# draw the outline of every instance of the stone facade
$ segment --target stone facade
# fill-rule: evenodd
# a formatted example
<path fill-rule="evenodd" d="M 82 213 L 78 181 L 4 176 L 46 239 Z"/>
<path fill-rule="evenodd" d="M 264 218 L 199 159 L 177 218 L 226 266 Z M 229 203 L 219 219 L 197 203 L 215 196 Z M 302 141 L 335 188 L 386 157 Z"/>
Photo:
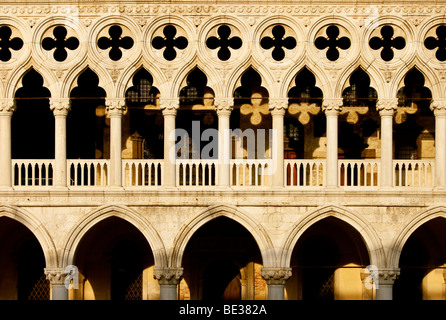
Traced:
<path fill-rule="evenodd" d="M 163 2 L 122 1 L 117 5 L 102 1 L 5 1 L 0 4 L 0 257 L 5 263 L 1 266 L 0 299 L 27 299 L 40 272 L 50 282 L 52 299 L 205 299 L 211 297 L 231 299 L 404 299 L 411 293 L 422 299 L 446 299 L 445 279 L 446 253 L 443 247 L 446 212 L 446 156 L 445 3 L 439 2 L 370 5 L 365 2 L 324 1 L 293 4 L 278 1 L 241 3 Z M 196 119 L 203 129 L 218 129 L 218 147 L 213 158 L 194 157 L 193 129 L 184 129 L 192 138 L 183 141 L 192 156 L 175 159 L 176 140 L 169 137 L 180 124 Z M 38 99 L 50 112 L 52 149 L 38 159 L 19 142 L 43 135 L 44 123 L 35 131 L 23 124 L 34 119 L 26 99 Z M 35 239 L 41 249 L 42 265 L 29 265 L 37 276 L 21 277 L 28 267 L 19 259 L 26 239 Z M 259 128 L 267 132 L 264 146 L 256 145 L 254 157 L 242 138 L 227 137 L 225 129 L 257 130 L 253 138 L 260 140 Z M 144 69 L 151 76 L 140 76 L 151 90 L 138 88 L 137 76 Z M 89 143 L 91 157 L 73 155 Z M 85 141 L 75 135 L 90 127 L 94 129 Z M 92 124 L 87 121 L 87 99 L 93 106 Z M 39 96 L 31 88 L 40 86 L 50 92 Z M 34 71 L 42 85 L 25 78 Z M 78 278 L 66 269 L 75 265 Z M 67 277 L 73 281 L 69 290 L 65 285 Z M 89 83 L 95 73 L 99 83 Z"/>

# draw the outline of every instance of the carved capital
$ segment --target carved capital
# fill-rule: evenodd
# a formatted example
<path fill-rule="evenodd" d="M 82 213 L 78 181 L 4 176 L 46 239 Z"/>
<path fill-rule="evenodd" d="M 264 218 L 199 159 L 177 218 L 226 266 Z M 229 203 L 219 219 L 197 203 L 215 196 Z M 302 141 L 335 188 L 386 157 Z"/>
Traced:
<path fill-rule="evenodd" d="M 381 285 L 393 285 L 395 280 L 398 279 L 398 278 L 400 274 L 400 270 L 398 269 L 379 269 L 378 274 L 378 284 Z"/>
<path fill-rule="evenodd" d="M 268 285 L 285 285 L 286 281 L 291 277 L 292 273 L 292 268 L 279 267 L 277 268 L 262 268 L 261 273 L 262 278 L 265 280 Z"/>
<path fill-rule="evenodd" d="M 270 111 L 272 116 L 279 115 L 284 115 L 288 107 L 288 99 L 286 98 L 270 98 L 268 103 Z"/>
<path fill-rule="evenodd" d="M 66 277 L 70 275 L 71 273 L 68 269 L 62 268 L 45 268 L 44 271 L 45 274 L 47 279 L 49 280 L 51 285 L 64 285 Z"/>
<path fill-rule="evenodd" d="M 445 117 L 446 115 L 446 99 L 437 99 L 431 101 L 430 109 L 433 111 L 435 116 L 440 116 Z"/>
<path fill-rule="evenodd" d="M 230 116 L 231 113 L 233 109 L 234 103 L 234 99 L 232 98 L 215 98 L 214 101 L 215 110 L 218 116 Z"/>
<path fill-rule="evenodd" d="M 71 108 L 71 100 L 67 98 L 50 98 L 50 108 L 55 116 L 64 116 L 66 117 Z"/>
<path fill-rule="evenodd" d="M 153 269 L 153 273 L 154 279 L 158 280 L 160 285 L 177 285 L 181 280 L 183 276 L 183 268 L 162 268 L 156 267 Z"/>
<path fill-rule="evenodd" d="M 397 108 L 398 103 L 398 99 L 391 98 L 389 99 L 379 99 L 377 102 L 376 107 L 381 116 L 393 116 Z"/>
<path fill-rule="evenodd" d="M 337 116 L 342 110 L 343 102 L 342 98 L 333 98 L 331 99 L 323 99 L 322 108 L 326 115 L 330 115 Z"/>
<path fill-rule="evenodd" d="M 108 114 L 109 112 L 110 117 L 118 117 L 122 116 L 123 111 L 125 110 L 126 106 L 125 98 L 107 98 L 105 102 L 106 107 Z"/>
<path fill-rule="evenodd" d="M 175 116 L 176 116 L 177 112 L 177 111 L 179 108 L 179 99 L 177 98 L 160 98 L 159 102 L 160 106 L 160 110 L 161 109 L 164 116 L 168 115 Z"/>
<path fill-rule="evenodd" d="M 0 115 L 5 115 L 12 116 L 12 113 L 16 110 L 16 106 L 15 99 L 11 98 L 4 98 L 0 99 Z"/>

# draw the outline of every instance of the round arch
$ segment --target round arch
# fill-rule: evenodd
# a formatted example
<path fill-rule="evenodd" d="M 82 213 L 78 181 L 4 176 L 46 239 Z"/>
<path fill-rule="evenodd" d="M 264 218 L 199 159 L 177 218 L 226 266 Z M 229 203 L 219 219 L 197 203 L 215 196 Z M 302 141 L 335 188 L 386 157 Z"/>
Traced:
<path fill-rule="evenodd" d="M 97 208 L 91 212 L 78 223 L 76 225 L 68 234 L 63 246 L 61 261 L 61 266 L 70 265 L 74 263 L 76 251 L 80 242 L 85 234 L 98 223 L 110 217 L 118 217 L 128 222 L 134 226 L 143 234 L 152 250 L 154 257 L 155 265 L 161 267 L 166 266 L 166 254 L 163 243 L 159 235 L 153 226 L 138 213 L 132 209 L 119 205 L 107 205 Z"/>
<path fill-rule="evenodd" d="M 316 223 L 328 217 L 334 217 L 346 223 L 358 231 L 362 238 L 369 254 L 370 264 L 380 267 L 385 266 L 385 261 L 383 248 L 377 233 L 371 226 L 371 225 L 352 212 L 337 206 L 324 206 L 326 207 L 319 208 L 309 213 L 293 226 L 283 245 L 281 246 L 282 250 L 279 261 L 282 266 L 290 266 L 292 254 L 294 248 L 297 242 L 307 229 Z"/>
<path fill-rule="evenodd" d="M 235 221 L 242 225 L 252 235 L 258 246 L 261 254 L 264 267 L 275 267 L 275 255 L 272 242 L 263 226 L 258 222 L 250 218 L 248 214 L 233 206 L 225 205 L 217 205 L 205 209 L 182 226 L 173 243 L 172 256 L 170 257 L 170 265 L 173 267 L 181 267 L 184 252 L 189 241 L 197 230 L 208 222 L 219 217 L 226 217 Z"/>
<path fill-rule="evenodd" d="M 399 268 L 399 263 L 400 257 L 405 244 L 411 235 L 421 226 L 427 222 L 439 217 L 446 218 L 446 206 L 439 206 L 430 208 L 420 213 L 415 215 L 411 220 L 404 224 L 403 228 L 399 231 L 393 241 L 388 257 L 388 266 L 391 268 Z"/>
<path fill-rule="evenodd" d="M 43 223 L 40 221 L 30 213 L 21 208 L 5 205 L 0 206 L 0 217 L 7 217 L 16 221 L 20 223 L 30 230 L 37 239 L 41 247 L 45 257 L 45 263 L 47 268 L 56 267 L 58 264 L 58 257 L 56 248 L 52 238 L 46 229 Z"/>

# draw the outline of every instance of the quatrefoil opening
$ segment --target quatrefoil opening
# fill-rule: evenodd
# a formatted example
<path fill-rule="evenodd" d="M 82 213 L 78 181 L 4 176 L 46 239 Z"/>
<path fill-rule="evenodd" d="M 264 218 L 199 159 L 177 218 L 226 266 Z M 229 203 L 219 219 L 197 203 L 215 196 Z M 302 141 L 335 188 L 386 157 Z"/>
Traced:
<path fill-rule="evenodd" d="M 326 33 L 327 37 L 319 36 L 315 41 L 315 45 L 317 49 L 322 50 L 329 48 L 326 52 L 326 57 L 331 61 L 335 61 L 339 58 L 340 54 L 338 49 L 347 50 L 351 45 L 351 40 L 347 37 L 339 37 L 340 32 L 338 26 L 332 25 L 326 29 Z"/>
<path fill-rule="evenodd" d="M 67 50 L 65 49 L 73 50 L 77 49 L 79 45 L 79 41 L 76 37 L 71 37 L 67 38 L 67 31 L 65 27 L 61 26 L 56 26 L 53 31 L 54 38 L 49 38 L 51 37 L 44 38 L 42 42 L 42 46 L 45 50 L 49 51 L 54 49 L 53 56 L 56 61 L 61 62 L 65 61 L 68 55 Z"/>
<path fill-rule="evenodd" d="M 121 48 L 128 50 L 133 47 L 134 42 L 132 38 L 128 36 L 122 37 L 123 32 L 121 26 L 115 25 L 110 27 L 108 32 L 110 37 L 101 37 L 98 41 L 98 47 L 103 50 L 111 48 L 109 52 L 109 56 L 111 60 L 116 61 L 120 60 L 122 57 L 122 52 Z"/>
<path fill-rule="evenodd" d="M 12 32 L 11 28 L 7 26 L 4 26 L 0 27 L 0 61 L 5 62 L 9 61 L 10 60 L 12 56 L 11 49 L 15 51 L 20 50 L 23 46 L 23 40 L 17 37 L 13 38 L 11 38 Z"/>
<path fill-rule="evenodd" d="M 175 59 L 177 55 L 176 48 L 182 50 L 186 48 L 188 44 L 188 41 L 184 36 L 176 37 L 177 31 L 176 27 L 172 25 L 167 25 L 163 30 L 164 37 L 159 36 L 155 37 L 152 41 L 152 45 L 154 48 L 159 50 L 164 48 L 163 56 L 166 60 L 171 61 Z"/>
<path fill-rule="evenodd" d="M 382 37 L 372 37 L 369 42 L 370 47 L 374 50 L 378 50 L 382 48 L 380 55 L 384 61 L 391 61 L 394 57 L 394 53 L 393 49 L 402 50 L 405 46 L 405 39 L 402 37 L 394 37 L 394 30 L 392 26 L 388 25 L 382 27 L 380 32 Z"/>
<path fill-rule="evenodd" d="M 294 49 L 297 44 L 296 39 L 290 36 L 285 38 L 285 29 L 282 25 L 278 25 L 273 27 L 272 31 L 273 37 L 268 36 L 261 39 L 260 44 L 262 48 L 267 50 L 273 48 L 272 55 L 273 59 L 277 61 L 282 61 L 285 57 L 285 52 L 283 48 L 290 50 Z"/>
<path fill-rule="evenodd" d="M 239 49 L 242 45 L 242 40 L 238 37 L 230 37 L 231 31 L 230 27 L 226 25 L 223 25 L 218 28 L 217 32 L 219 37 L 213 36 L 207 39 L 206 44 L 209 49 L 213 50 L 219 48 L 217 55 L 220 60 L 225 61 L 229 60 L 231 56 L 230 48 L 235 50 Z"/>
<path fill-rule="evenodd" d="M 437 27 L 436 32 L 437 37 L 429 37 L 425 39 L 424 44 L 427 49 L 432 50 L 437 49 L 435 54 L 436 58 L 440 61 L 446 61 L 446 25 L 442 25 Z"/>

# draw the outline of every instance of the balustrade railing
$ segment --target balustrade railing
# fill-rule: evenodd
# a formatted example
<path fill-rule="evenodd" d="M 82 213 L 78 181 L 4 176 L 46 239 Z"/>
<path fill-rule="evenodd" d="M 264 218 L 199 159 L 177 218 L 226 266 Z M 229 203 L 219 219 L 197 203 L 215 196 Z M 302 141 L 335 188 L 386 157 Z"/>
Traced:
<path fill-rule="evenodd" d="M 288 187 L 322 187 L 325 183 L 325 160 L 310 160 L 294 159 L 292 160 L 285 160 L 284 165 L 285 185 Z"/>
<path fill-rule="evenodd" d="M 53 173 L 55 161 L 53 160 L 32 160 L 12 159 L 12 186 L 53 186 Z"/>
<path fill-rule="evenodd" d="M 68 186 L 109 186 L 109 160 L 103 159 L 88 160 L 82 159 L 68 159 L 67 162 L 67 170 Z"/>
<path fill-rule="evenodd" d="M 338 185 L 341 187 L 379 187 L 379 176 L 380 160 L 378 159 L 368 160 L 363 159 L 359 160 L 338 160 Z"/>
<path fill-rule="evenodd" d="M 435 172 L 434 168 L 435 160 L 393 160 L 394 174 L 394 187 L 434 187 L 434 182 Z"/>
<path fill-rule="evenodd" d="M 217 185 L 217 164 L 218 160 L 194 159 L 176 159 L 176 180 L 178 186 L 213 186 Z"/>
<path fill-rule="evenodd" d="M 230 181 L 232 186 L 270 186 L 270 178 L 273 170 L 272 165 L 271 159 L 232 159 L 230 162 Z"/>
<path fill-rule="evenodd" d="M 129 160 L 125 159 L 122 164 L 123 176 L 123 182 L 124 186 L 129 187 L 136 186 L 134 187 L 143 186 L 161 186 L 162 184 L 163 160 L 157 160 L 137 159 Z"/>

